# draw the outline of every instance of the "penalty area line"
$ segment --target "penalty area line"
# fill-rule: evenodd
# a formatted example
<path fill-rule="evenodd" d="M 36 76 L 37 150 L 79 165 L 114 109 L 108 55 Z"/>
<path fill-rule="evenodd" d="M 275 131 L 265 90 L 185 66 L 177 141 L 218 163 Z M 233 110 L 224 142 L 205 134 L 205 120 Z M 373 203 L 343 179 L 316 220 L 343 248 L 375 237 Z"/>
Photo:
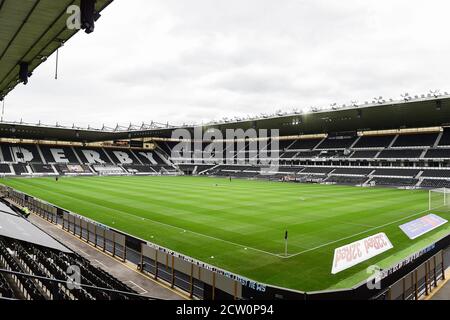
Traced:
<path fill-rule="evenodd" d="M 308 252 L 313 251 L 332 244 L 348 239 L 352 238 L 359 235 L 364 234 L 371 231 L 396 223 L 427 212 L 431 210 L 427 209 L 416 213 L 394 221 L 378 226 L 374 227 L 358 233 L 345 237 L 329 242 L 319 245 L 315 247 L 298 252 L 293 254 L 283 255 L 277 255 L 281 258 L 286 259 L 300 255 Z"/>

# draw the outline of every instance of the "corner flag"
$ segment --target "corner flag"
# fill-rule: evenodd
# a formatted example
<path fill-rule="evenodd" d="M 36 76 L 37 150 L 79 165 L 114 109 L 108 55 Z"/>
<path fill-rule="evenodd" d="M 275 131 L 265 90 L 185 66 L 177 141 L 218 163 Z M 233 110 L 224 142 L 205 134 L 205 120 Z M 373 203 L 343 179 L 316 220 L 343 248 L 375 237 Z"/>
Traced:
<path fill-rule="evenodd" d="M 285 256 L 287 256 L 287 244 L 288 236 L 288 232 L 286 229 L 284 238 L 285 240 Z"/>

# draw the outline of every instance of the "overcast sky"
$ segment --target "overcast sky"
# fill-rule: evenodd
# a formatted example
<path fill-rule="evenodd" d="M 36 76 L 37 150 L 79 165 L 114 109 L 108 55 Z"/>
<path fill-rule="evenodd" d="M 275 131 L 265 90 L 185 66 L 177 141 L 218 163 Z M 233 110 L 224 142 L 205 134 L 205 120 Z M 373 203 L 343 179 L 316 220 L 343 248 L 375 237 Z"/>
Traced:
<path fill-rule="evenodd" d="M 278 110 L 307 109 L 312 106 L 328 106 L 334 102 L 341 104 L 356 100 L 363 102 L 380 95 L 386 98 L 399 98 L 401 93 L 408 92 L 414 94 L 427 93 L 429 89 L 450 90 L 450 49 L 448 13 L 450 9 L 450 1 L 382 0 L 178 0 L 115 0 L 103 13 L 94 33 L 89 35 L 80 32 L 60 50 L 59 80 L 53 80 L 55 55 L 36 70 L 27 86 L 19 85 L 6 99 L 5 119 L 37 122 L 86 125 L 98 126 L 156 121 L 177 124 L 206 121 L 228 117 L 273 113 Z"/>

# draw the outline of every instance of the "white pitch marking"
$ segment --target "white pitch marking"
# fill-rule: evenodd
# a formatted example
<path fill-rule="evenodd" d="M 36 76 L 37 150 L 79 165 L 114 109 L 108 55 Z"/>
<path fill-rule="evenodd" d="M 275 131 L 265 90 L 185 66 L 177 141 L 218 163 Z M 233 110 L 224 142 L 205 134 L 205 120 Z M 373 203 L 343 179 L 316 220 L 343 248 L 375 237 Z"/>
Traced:
<path fill-rule="evenodd" d="M 282 258 L 289 258 L 300 255 L 307 252 L 312 251 L 313 251 L 322 247 L 354 237 L 380 228 L 393 224 L 424 213 L 429 211 L 429 209 L 422 211 L 408 216 L 388 223 L 357 233 L 350 236 L 344 237 L 340 239 L 335 240 L 309 249 L 304 250 L 300 252 L 286 256 L 276 255 Z"/>
<path fill-rule="evenodd" d="M 105 267 L 106 268 L 108 267 L 103 263 L 100 261 L 96 259 L 94 259 L 97 263 Z"/>
<path fill-rule="evenodd" d="M 132 286 L 131 287 L 137 288 L 143 292 L 138 293 L 142 295 L 143 294 L 147 293 L 148 291 L 143 288 L 132 281 L 131 280 L 127 280 L 126 282 L 125 280 L 125 283 L 129 282 Z"/>

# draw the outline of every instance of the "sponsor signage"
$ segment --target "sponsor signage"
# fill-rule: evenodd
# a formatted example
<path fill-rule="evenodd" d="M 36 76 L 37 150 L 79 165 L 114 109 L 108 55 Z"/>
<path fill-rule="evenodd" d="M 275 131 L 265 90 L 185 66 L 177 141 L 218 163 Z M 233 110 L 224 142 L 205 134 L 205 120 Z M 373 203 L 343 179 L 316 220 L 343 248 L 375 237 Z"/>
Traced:
<path fill-rule="evenodd" d="M 394 247 L 385 233 L 379 233 L 335 249 L 331 274 L 335 274 L 340 272 L 378 255 Z"/>
<path fill-rule="evenodd" d="M 448 222 L 448 221 L 434 214 L 429 214 L 399 226 L 402 231 L 411 239 L 415 239 L 424 234 Z"/>

